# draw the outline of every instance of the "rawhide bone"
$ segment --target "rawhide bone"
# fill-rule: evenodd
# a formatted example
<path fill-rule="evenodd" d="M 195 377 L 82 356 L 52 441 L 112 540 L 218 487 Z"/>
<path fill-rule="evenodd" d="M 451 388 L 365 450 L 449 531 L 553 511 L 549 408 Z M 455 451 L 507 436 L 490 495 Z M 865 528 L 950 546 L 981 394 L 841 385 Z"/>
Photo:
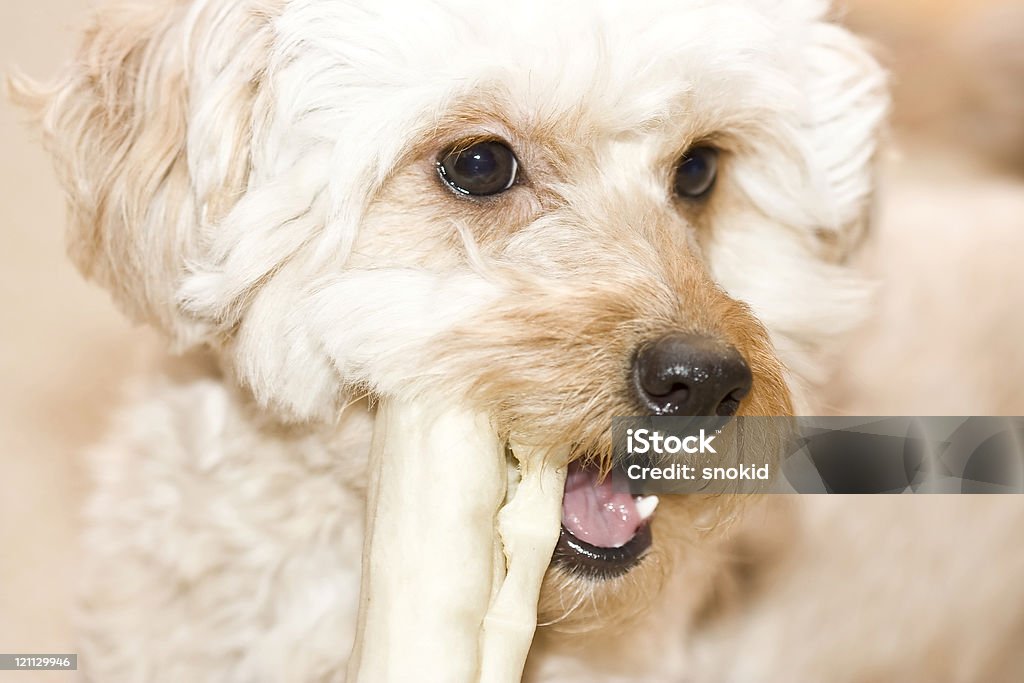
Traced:
<path fill-rule="evenodd" d="M 359 618 L 356 637 L 349 663 L 348 681 L 360 683 L 382 683 L 414 680 L 456 682 L 509 683 L 520 680 L 536 627 L 540 585 L 557 541 L 567 456 L 513 443 L 511 462 L 487 417 L 431 400 L 414 403 L 388 399 L 379 405 L 371 451 Z"/>

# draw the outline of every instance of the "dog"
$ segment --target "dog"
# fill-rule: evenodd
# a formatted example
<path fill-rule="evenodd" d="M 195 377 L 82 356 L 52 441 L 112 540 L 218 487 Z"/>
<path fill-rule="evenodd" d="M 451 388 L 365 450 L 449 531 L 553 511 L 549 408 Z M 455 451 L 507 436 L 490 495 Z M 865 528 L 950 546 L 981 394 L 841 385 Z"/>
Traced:
<path fill-rule="evenodd" d="M 684 680 L 694 672 L 687 646 L 731 567 L 721 532 L 743 510 L 728 498 L 665 498 L 655 513 L 621 499 L 616 526 L 593 500 L 605 495 L 609 420 L 613 415 L 787 415 L 810 410 L 831 349 L 868 311 L 869 287 L 848 263 L 869 228 L 875 156 L 888 105 L 885 73 L 857 38 L 830 21 L 827 3 L 815 0 L 504 3 L 483 9 L 462 0 L 374 3 L 357 0 L 159 0 L 110 6 L 96 14 L 74 63 L 49 87 L 17 82 L 21 100 L 34 108 L 71 205 L 70 255 L 85 276 L 107 288 L 128 316 L 163 331 L 172 349 L 191 353 L 138 397 L 94 455 L 95 489 L 87 509 L 80 614 L 82 664 L 91 680 L 342 680 L 355 628 L 369 444 L 375 401 L 444 393 L 489 415 L 502 438 L 571 444 L 574 459 L 563 510 L 563 532 L 541 596 L 540 627 L 525 677 L 530 680 Z"/>

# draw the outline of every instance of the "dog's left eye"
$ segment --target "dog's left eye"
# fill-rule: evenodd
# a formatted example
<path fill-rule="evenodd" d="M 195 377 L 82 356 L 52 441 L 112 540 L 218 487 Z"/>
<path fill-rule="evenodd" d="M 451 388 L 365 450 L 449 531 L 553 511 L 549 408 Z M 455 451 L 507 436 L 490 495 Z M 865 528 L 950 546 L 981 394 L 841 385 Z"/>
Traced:
<path fill-rule="evenodd" d="M 707 146 L 696 146 L 687 151 L 676 168 L 674 182 L 674 189 L 677 195 L 684 198 L 695 199 L 702 198 L 710 192 L 714 185 L 717 176 L 718 152 L 715 148 Z"/>
<path fill-rule="evenodd" d="M 518 165 L 515 155 L 509 147 L 498 141 L 484 141 L 468 145 L 457 145 L 449 150 L 440 160 L 437 165 L 441 178 L 452 188 L 461 194 L 477 196 L 494 195 L 508 190 L 515 183 L 518 170 Z"/>

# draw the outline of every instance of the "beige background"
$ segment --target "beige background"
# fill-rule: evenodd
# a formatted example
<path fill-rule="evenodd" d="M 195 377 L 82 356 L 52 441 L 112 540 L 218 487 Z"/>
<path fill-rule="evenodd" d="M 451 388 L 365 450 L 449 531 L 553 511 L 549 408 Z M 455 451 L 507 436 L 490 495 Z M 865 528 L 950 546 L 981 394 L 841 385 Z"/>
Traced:
<path fill-rule="evenodd" d="M 1010 125 L 1005 136 L 981 141 L 956 133 L 966 116 L 1001 123 L 1023 113 L 993 95 L 992 102 L 966 97 L 948 78 L 936 80 L 928 59 L 961 65 L 1006 60 L 1006 49 L 972 49 L 960 30 L 991 5 L 1024 6 L 1021 2 L 947 0 L 859 1 L 850 21 L 889 42 L 885 54 L 898 68 L 898 118 L 929 134 L 914 142 L 901 134 L 888 146 L 876 238 L 865 260 L 884 282 L 875 326 L 850 347 L 831 389 L 833 410 L 870 413 L 1024 413 L 1024 353 L 1022 349 L 1024 293 L 1024 184 L 1016 173 L 988 167 L 992 149 L 998 149 L 1001 163 L 1024 160 L 1024 145 L 1015 148 L 1024 126 Z M 73 651 L 66 612 L 75 573 L 75 513 L 84 493 L 81 450 L 100 436 L 125 379 L 136 370 L 155 341 L 148 332 L 131 328 L 115 311 L 104 293 L 82 282 L 65 258 L 62 241 L 63 203 L 49 164 L 21 116 L 4 103 L 0 107 L 0 299 L 5 307 L 0 341 L 0 651 Z M 0 68 L 18 67 L 32 75 L 47 77 L 73 52 L 73 27 L 81 23 L 87 0 L 4 0 L 0 5 Z M 1018 26 L 1002 22 L 1013 35 L 1024 35 L 1024 21 Z M 1024 90 L 1024 69 L 1014 87 Z M 969 59 L 957 51 L 967 44 Z M 979 128 L 999 132 L 987 122 Z"/>
<path fill-rule="evenodd" d="M 133 330 L 114 309 L 104 292 L 83 282 L 64 256 L 62 230 L 65 208 L 48 160 L 40 149 L 37 135 L 22 125 L 24 117 L 4 102 L 0 106 L 0 300 L 5 310 L 0 327 L 0 617 L 0 652 L 72 652 L 65 611 L 74 577 L 74 516 L 84 488 L 80 464 L 82 446 L 98 439 L 123 379 L 135 361 L 135 350 L 150 336 L 142 330 Z M 73 28 L 81 23 L 87 3 L 83 0 L 5 0 L 0 3 L 0 71 L 15 66 L 33 75 L 50 76 L 73 51 Z M 10 673 L 6 677 L 25 682 L 29 675 Z"/>

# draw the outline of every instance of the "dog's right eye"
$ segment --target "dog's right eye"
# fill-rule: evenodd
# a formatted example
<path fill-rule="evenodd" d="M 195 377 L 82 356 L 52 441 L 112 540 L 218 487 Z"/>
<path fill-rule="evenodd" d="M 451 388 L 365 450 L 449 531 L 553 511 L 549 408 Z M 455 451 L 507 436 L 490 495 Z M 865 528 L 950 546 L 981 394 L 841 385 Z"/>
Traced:
<path fill-rule="evenodd" d="M 439 174 L 446 184 L 462 195 L 485 196 L 497 194 L 508 190 L 516 181 L 518 165 L 515 155 L 509 147 L 498 141 L 481 141 L 469 145 L 459 144 L 447 151 L 437 164 Z"/>

